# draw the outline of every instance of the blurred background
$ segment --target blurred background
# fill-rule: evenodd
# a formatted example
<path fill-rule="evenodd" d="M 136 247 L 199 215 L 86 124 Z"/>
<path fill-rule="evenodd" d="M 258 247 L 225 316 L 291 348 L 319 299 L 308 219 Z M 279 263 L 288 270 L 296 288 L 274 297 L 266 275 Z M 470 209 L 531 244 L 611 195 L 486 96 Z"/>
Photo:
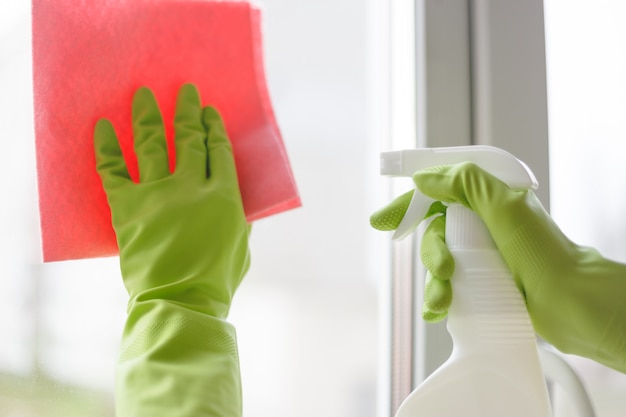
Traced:
<path fill-rule="evenodd" d="M 564 232 L 576 243 L 596 247 L 606 257 L 626 263 L 626 189 L 625 185 L 626 173 L 626 56 L 626 1 L 601 0 L 591 3 L 579 0 L 570 1 L 544 0 L 546 39 L 551 191 L 551 213 Z M 626 376 L 588 360 L 568 355 L 568 360 L 580 374 L 588 390 L 599 417 L 617 417 L 623 415 L 626 408 Z M 569 410 L 564 416 L 577 416 L 575 410 Z"/>
<path fill-rule="evenodd" d="M 389 237 L 369 230 L 368 215 L 388 200 L 378 173 L 377 154 L 385 144 L 378 121 L 386 111 L 377 67 L 387 58 L 380 47 L 379 0 L 318 0 L 314 1 L 262 0 L 265 62 L 270 93 L 303 201 L 303 207 L 256 223 L 252 235 L 253 266 L 236 296 L 230 318 L 238 330 L 244 388 L 244 413 L 256 416 L 290 416 L 363 417 L 379 415 L 380 381 L 386 381 L 380 358 L 386 353 L 386 324 L 380 301 L 388 271 L 384 240 Z M 29 1 L 5 0 L 0 5 L 0 124 L 4 149 L 0 171 L 0 413 L 4 417 L 112 417 L 114 369 L 127 300 L 115 258 L 42 264 L 40 251 L 33 127 Z M 593 2 L 545 0 L 548 77 L 552 214 L 568 235 L 578 243 L 597 247 L 607 256 L 626 263 L 626 191 L 623 184 L 626 173 L 626 3 L 607 0 Z M 587 360 L 570 358 L 591 393 L 599 417 L 620 417 L 626 407 L 626 377 Z"/>

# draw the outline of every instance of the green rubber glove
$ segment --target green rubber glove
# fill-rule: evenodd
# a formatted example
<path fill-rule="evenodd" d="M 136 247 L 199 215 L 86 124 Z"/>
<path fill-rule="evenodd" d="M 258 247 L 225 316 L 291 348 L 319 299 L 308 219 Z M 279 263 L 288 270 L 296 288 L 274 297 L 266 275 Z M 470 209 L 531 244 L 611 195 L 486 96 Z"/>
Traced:
<path fill-rule="evenodd" d="M 470 162 L 456 165 L 436 167 L 416 172 L 412 178 L 422 193 L 438 201 L 462 204 L 476 212 L 486 225 L 525 299 L 530 317 L 538 334 L 561 351 L 589 358 L 626 374 L 626 266 L 603 257 L 594 249 L 577 245 L 564 235 L 531 191 L 514 191 L 498 179 Z M 425 301 L 425 320 L 434 321 L 445 318 L 452 296 L 449 280 L 454 271 L 454 260 L 445 244 L 445 207 L 439 203 L 432 207 L 430 214 L 441 213 L 425 230 L 421 247 L 421 258 L 429 272 Z M 388 206 L 373 214 L 370 220 L 373 227 L 385 230 L 393 230 L 397 227 L 412 196 L 411 192 L 397 198 Z"/>
<path fill-rule="evenodd" d="M 135 94 L 132 105 L 134 144 L 141 179 L 137 184 L 131 180 L 112 125 L 106 118 L 98 121 L 94 133 L 96 164 L 110 207 L 120 253 L 120 266 L 125 286 L 130 297 L 116 379 L 116 405 L 118 417 L 143 416 L 241 416 L 241 387 L 235 329 L 225 321 L 234 293 L 249 267 L 248 227 L 243 209 L 231 146 L 219 114 L 211 107 L 202 108 L 198 93 L 194 85 L 184 85 L 179 92 L 174 123 L 176 156 L 176 170 L 170 174 L 163 123 L 159 108 L 151 91 L 141 87 Z"/>

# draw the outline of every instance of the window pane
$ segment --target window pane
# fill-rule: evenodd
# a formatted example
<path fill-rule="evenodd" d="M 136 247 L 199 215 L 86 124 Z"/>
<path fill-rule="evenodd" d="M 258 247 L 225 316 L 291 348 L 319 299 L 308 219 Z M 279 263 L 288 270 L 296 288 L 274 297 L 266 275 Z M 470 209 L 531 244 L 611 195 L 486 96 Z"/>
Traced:
<path fill-rule="evenodd" d="M 596 247 L 607 257 L 626 263 L 626 190 L 624 186 L 626 175 L 626 69 L 626 3 L 612 0 L 600 0 L 594 2 L 545 0 L 545 8 L 547 51 L 551 166 L 552 214 L 565 233 L 576 243 Z M 571 357 L 571 361 L 580 372 L 590 392 L 599 417 L 621 416 L 626 405 L 626 376 L 610 370 L 589 361 Z"/>

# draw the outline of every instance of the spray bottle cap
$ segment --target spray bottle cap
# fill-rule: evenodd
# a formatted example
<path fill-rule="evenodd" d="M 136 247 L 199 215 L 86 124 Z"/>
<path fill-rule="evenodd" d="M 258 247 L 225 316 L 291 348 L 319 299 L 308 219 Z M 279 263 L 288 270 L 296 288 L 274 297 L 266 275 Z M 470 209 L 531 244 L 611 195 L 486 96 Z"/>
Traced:
<path fill-rule="evenodd" d="M 415 172 L 425 168 L 443 165 L 450 165 L 465 162 L 472 162 L 498 178 L 513 189 L 518 190 L 536 189 L 538 185 L 536 178 L 527 165 L 508 152 L 492 146 L 478 145 L 469 146 L 414 149 L 381 153 L 381 174 L 391 176 L 412 177 Z M 416 190 L 408 208 L 392 239 L 402 239 L 414 231 L 423 219 L 433 200 Z"/>

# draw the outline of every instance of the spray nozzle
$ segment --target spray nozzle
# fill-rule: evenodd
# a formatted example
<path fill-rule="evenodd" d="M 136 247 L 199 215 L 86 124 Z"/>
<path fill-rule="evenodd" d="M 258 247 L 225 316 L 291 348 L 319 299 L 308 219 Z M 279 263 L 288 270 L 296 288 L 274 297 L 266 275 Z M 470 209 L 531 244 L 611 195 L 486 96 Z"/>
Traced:
<path fill-rule="evenodd" d="M 406 177 L 412 177 L 416 171 L 430 167 L 456 164 L 464 162 L 472 162 L 501 180 L 513 189 L 521 190 L 536 189 L 538 184 L 534 175 L 527 165 L 508 152 L 496 147 L 480 145 L 469 146 L 414 149 L 381 153 L 381 163 L 380 170 L 382 175 Z M 433 200 L 416 190 L 401 221 L 394 234 L 392 239 L 401 239 L 413 232 L 424 218 Z"/>

